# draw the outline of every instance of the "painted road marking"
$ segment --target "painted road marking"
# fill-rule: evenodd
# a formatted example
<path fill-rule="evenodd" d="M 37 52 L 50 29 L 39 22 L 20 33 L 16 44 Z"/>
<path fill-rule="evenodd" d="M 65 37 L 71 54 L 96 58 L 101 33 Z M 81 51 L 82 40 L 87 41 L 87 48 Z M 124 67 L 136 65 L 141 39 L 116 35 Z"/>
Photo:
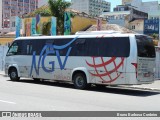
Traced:
<path fill-rule="evenodd" d="M 15 104 L 17 103 L 9 101 L 1 100 L 0 101 L 1 102 L 11 104 Z"/>

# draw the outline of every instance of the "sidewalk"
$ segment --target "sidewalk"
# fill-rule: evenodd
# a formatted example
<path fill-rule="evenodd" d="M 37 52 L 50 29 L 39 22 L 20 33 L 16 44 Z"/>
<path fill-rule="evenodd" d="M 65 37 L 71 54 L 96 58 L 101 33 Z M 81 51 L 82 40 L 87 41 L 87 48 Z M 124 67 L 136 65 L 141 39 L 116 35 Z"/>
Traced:
<path fill-rule="evenodd" d="M 127 88 L 138 89 L 149 90 L 156 91 L 160 91 L 160 80 L 155 80 L 154 83 L 150 84 L 134 85 L 128 86 L 123 86 L 121 87 Z"/>
<path fill-rule="evenodd" d="M 125 88 L 138 89 L 151 90 L 156 91 L 160 91 L 160 80 L 155 80 L 155 82 L 151 84 L 147 84 L 137 85 L 129 85 L 131 86 L 125 85 L 127 86 L 123 85 L 121 87 Z M 4 71 L 0 71 L 0 75 L 5 75 Z"/>

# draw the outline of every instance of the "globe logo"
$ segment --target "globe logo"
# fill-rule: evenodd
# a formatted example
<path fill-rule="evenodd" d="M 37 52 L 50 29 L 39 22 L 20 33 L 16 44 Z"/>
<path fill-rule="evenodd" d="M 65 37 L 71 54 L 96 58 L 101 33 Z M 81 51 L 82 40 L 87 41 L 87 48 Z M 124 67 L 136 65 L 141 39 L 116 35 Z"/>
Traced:
<path fill-rule="evenodd" d="M 90 60 L 87 61 L 86 59 L 86 61 L 87 65 L 93 69 L 95 70 L 91 71 L 90 72 L 90 73 L 92 76 L 99 77 L 102 83 L 111 83 L 117 80 L 122 74 L 122 72 L 119 72 L 123 70 L 124 66 L 124 61 L 125 59 L 121 57 L 115 58 L 117 57 L 91 57 Z M 88 62 L 91 61 L 93 62 Z"/>

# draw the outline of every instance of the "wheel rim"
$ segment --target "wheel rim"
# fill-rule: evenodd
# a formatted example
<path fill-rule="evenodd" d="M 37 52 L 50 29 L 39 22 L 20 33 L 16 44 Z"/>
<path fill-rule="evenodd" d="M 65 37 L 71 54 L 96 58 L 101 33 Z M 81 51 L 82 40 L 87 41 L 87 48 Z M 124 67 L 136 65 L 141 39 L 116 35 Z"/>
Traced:
<path fill-rule="evenodd" d="M 11 72 L 11 78 L 16 78 L 16 72 Z"/>
<path fill-rule="evenodd" d="M 76 78 L 76 82 L 77 86 L 79 86 L 80 87 L 84 85 L 84 81 L 83 77 L 79 76 Z"/>

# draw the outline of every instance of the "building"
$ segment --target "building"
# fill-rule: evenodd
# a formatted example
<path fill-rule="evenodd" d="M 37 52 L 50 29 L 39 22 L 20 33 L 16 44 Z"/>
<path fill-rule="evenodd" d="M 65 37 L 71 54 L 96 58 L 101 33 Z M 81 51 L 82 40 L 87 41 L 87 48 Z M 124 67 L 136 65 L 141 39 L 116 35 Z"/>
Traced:
<path fill-rule="evenodd" d="M 102 14 L 102 12 L 110 12 L 111 5 L 110 2 L 108 2 L 104 0 L 71 0 L 71 4 L 72 2 L 71 8 L 81 12 L 84 12 L 92 16 L 98 16 Z"/>
<path fill-rule="evenodd" d="M 0 31 L 2 27 L 2 0 L 0 2 Z"/>
<path fill-rule="evenodd" d="M 133 0 L 122 0 L 122 5 L 130 4 L 132 1 Z"/>
<path fill-rule="evenodd" d="M 160 21 L 160 10 L 152 12 L 148 12 L 148 19 L 159 19 Z"/>
<path fill-rule="evenodd" d="M 47 4 L 48 2 L 48 0 L 39 0 L 38 3 L 38 8 L 40 8 L 42 6 Z"/>
<path fill-rule="evenodd" d="M 155 11 L 160 10 L 160 4 L 158 0 L 146 2 L 142 2 L 142 0 L 122 0 L 123 7 L 127 6 L 131 8 L 134 8 L 138 10 L 146 13 Z M 122 9 L 118 9 L 120 6 L 119 5 L 115 8 L 113 8 L 117 11 L 120 10 L 124 10 Z"/>
<path fill-rule="evenodd" d="M 123 26 L 124 28 L 125 24 L 125 18 L 128 14 L 129 16 L 131 12 L 129 11 L 115 11 L 113 12 L 103 12 L 101 16 L 100 17 L 106 18 L 108 22 L 108 24 L 116 24 L 120 26 Z"/>
<path fill-rule="evenodd" d="M 128 30 L 129 29 L 135 32 L 142 34 L 144 33 L 144 19 L 136 19 L 138 20 L 131 21 L 128 26 Z"/>
<path fill-rule="evenodd" d="M 126 5 L 118 5 L 112 10 L 115 11 L 129 11 L 130 9 L 130 7 Z"/>
<path fill-rule="evenodd" d="M 2 21 L 2 25 L 0 27 L 1 27 L 0 29 L 6 29 L 10 30 L 8 32 L 10 31 L 11 24 L 15 25 L 15 21 L 11 21 L 14 23 L 9 22 L 12 20 L 9 20 L 15 16 L 23 17 L 23 15 L 33 11 L 38 8 L 38 0 L 1 0 L 0 7 L 1 10 L 0 11 L 2 11 L 2 13 L 0 13 L 0 17 L 1 19 L 0 21 Z"/>

